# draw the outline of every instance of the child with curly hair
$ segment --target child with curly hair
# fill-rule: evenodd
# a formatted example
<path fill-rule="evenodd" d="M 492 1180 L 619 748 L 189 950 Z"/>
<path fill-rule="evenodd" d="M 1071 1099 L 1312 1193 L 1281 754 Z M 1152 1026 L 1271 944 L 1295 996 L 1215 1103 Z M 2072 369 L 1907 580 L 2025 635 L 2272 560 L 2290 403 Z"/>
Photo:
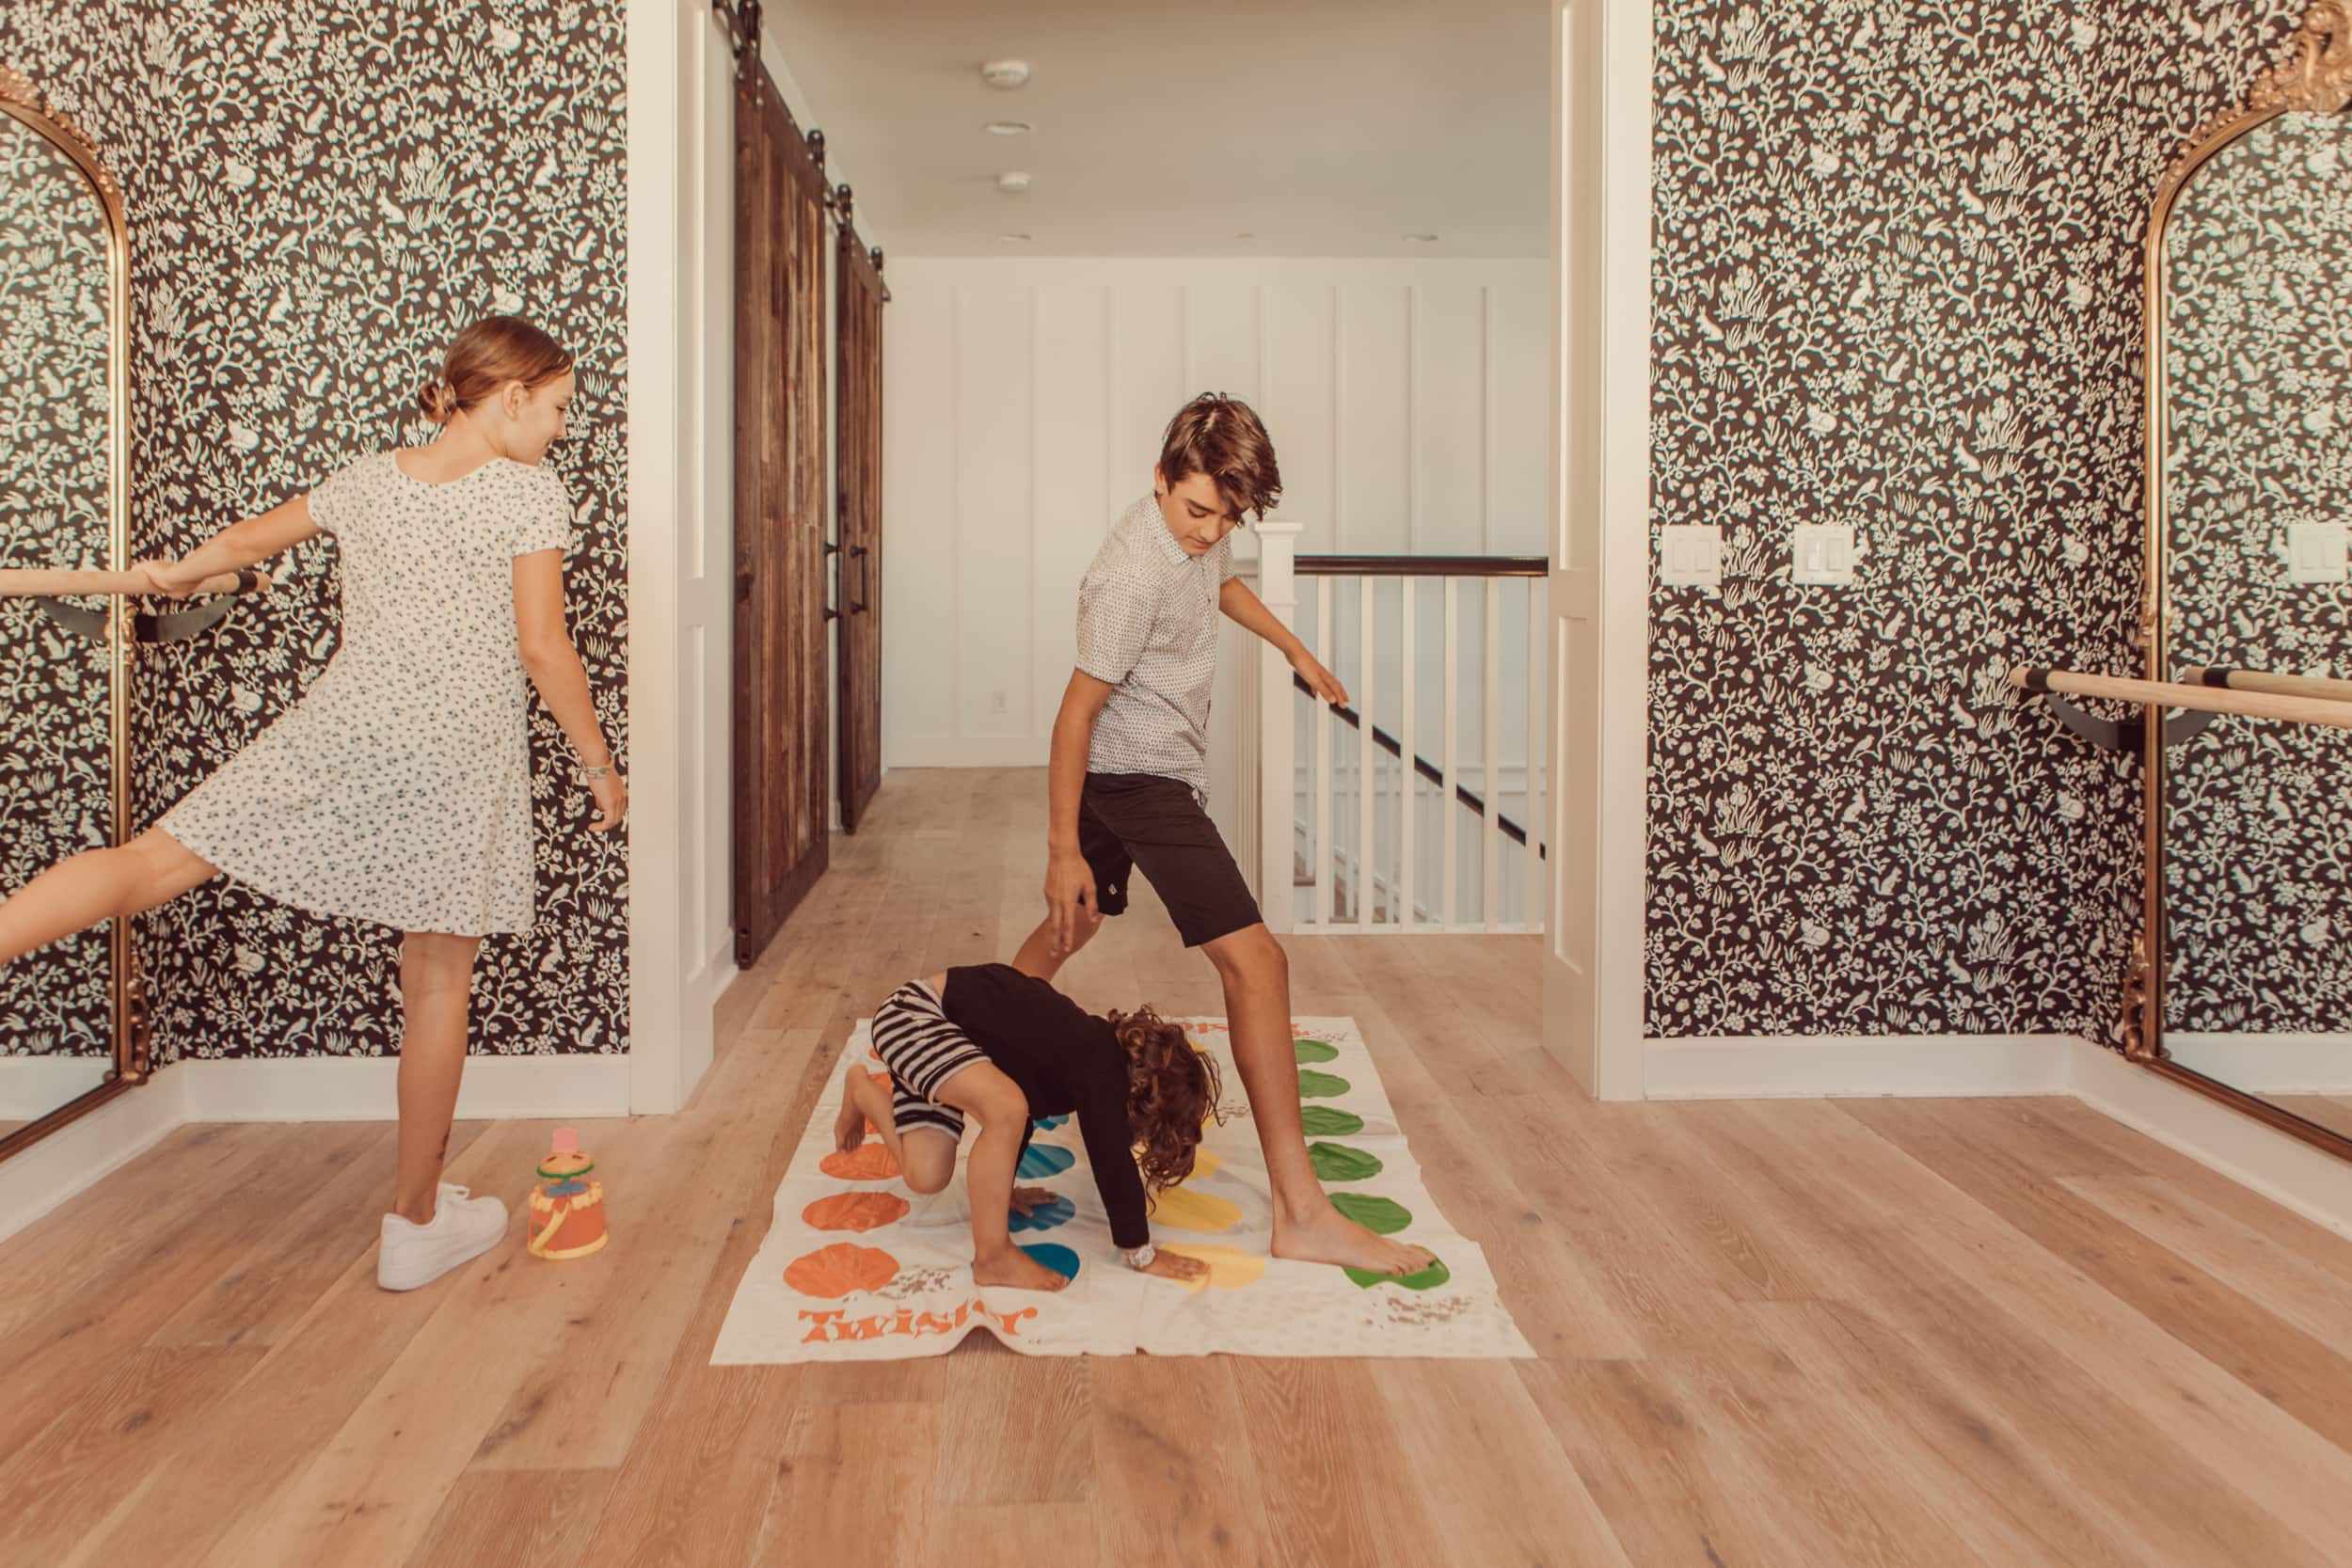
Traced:
<path fill-rule="evenodd" d="M 890 1072 L 888 1092 L 860 1062 L 849 1066 L 835 1134 L 844 1152 L 859 1148 L 871 1121 L 916 1194 L 937 1194 L 952 1180 L 966 1114 L 980 1123 L 968 1166 L 977 1284 L 1056 1291 L 1067 1282 L 1011 1243 L 1009 1212 L 1026 1213 L 1056 1196 L 1045 1189 L 1014 1187 L 1017 1166 L 1029 1143 L 1033 1117 L 1074 1114 L 1116 1243 L 1132 1268 L 1165 1278 L 1192 1279 L 1206 1274 L 1205 1264 L 1152 1247 L 1147 1216 L 1150 1195 L 1186 1180 L 1221 1088 L 1215 1062 L 1192 1047 L 1182 1028 L 1147 1008 L 1098 1017 L 1086 1012 L 1046 981 L 1002 963 L 949 969 L 902 985 L 878 1008 L 871 1027 L 875 1051 Z"/>

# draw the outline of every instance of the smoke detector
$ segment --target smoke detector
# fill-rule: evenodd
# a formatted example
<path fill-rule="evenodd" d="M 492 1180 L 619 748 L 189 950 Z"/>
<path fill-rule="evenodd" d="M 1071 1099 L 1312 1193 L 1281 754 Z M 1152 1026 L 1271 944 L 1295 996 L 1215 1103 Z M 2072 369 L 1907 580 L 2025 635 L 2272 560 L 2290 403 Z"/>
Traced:
<path fill-rule="evenodd" d="M 1010 194 L 1019 194 L 1028 190 L 1031 183 L 1031 175 L 1025 171 L 1005 171 L 997 176 L 996 184 L 1001 191 Z"/>
<path fill-rule="evenodd" d="M 1025 85 L 1030 77 L 1030 66 L 1025 60 L 1004 59 L 986 63 L 980 67 L 981 77 L 989 86 L 1003 89 L 1016 88 Z"/>

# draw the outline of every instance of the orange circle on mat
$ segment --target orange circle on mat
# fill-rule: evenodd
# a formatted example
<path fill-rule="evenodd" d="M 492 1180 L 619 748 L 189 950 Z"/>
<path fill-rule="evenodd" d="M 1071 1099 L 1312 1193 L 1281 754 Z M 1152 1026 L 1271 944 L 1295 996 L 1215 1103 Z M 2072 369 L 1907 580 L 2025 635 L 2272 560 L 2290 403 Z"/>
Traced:
<path fill-rule="evenodd" d="M 812 1202 L 803 1210 L 803 1220 L 815 1228 L 832 1231 L 844 1230 L 863 1233 L 896 1222 L 911 1211 L 907 1200 L 890 1192 L 864 1191 L 831 1196 Z"/>
<path fill-rule="evenodd" d="M 847 1180 L 884 1180 L 898 1177 L 901 1171 L 885 1144 L 877 1140 L 867 1142 L 850 1153 L 834 1152 L 823 1157 L 818 1167 L 824 1174 Z"/>
<path fill-rule="evenodd" d="M 873 1291 L 893 1278 L 898 1270 L 898 1260 L 885 1251 L 838 1242 L 795 1259 L 784 1269 L 784 1281 L 796 1291 L 808 1296 L 837 1298 L 861 1291 Z"/>

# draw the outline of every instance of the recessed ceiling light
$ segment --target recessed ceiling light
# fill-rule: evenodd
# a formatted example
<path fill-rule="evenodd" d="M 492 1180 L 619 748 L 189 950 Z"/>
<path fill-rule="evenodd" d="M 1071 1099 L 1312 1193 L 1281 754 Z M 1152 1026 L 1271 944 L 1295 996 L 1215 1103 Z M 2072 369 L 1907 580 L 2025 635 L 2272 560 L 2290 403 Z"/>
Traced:
<path fill-rule="evenodd" d="M 980 67 L 981 77 L 990 86 L 1000 88 L 1015 88 L 1026 84 L 1030 75 L 1030 66 L 1026 61 L 1018 59 L 1002 59 L 986 63 Z"/>
<path fill-rule="evenodd" d="M 1031 183 L 1031 176 L 1025 171 L 1007 171 L 999 174 L 995 180 L 999 189 L 1008 193 L 1019 193 L 1027 191 Z"/>
<path fill-rule="evenodd" d="M 1405 234 L 1401 237 L 1409 242 L 1422 244 L 1432 244 L 1437 242 L 1440 236 L 1434 233 L 1418 232 Z"/>
<path fill-rule="evenodd" d="M 984 128 L 989 134 L 1000 136 L 1010 136 L 1027 134 L 1033 129 L 1029 122 L 1007 119 L 988 122 Z"/>
<path fill-rule="evenodd" d="M 1000 234 L 1000 240 L 1008 242 L 1022 243 L 1028 243 L 1032 238 L 1031 234 L 1026 233 L 1007 232 Z"/>
<path fill-rule="evenodd" d="M 1238 240 L 1254 240 L 1255 236 L 1254 232 L 1247 231 L 1241 231 L 1236 233 L 1234 237 Z"/>

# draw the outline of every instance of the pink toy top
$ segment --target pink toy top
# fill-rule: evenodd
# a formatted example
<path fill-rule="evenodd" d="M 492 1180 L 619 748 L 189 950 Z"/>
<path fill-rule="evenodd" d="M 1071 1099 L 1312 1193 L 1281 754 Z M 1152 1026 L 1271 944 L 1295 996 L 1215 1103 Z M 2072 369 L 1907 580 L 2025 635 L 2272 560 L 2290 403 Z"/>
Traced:
<path fill-rule="evenodd" d="M 553 1134 L 551 1153 L 557 1155 L 577 1154 L 580 1151 L 579 1134 L 574 1128 L 558 1128 Z"/>

